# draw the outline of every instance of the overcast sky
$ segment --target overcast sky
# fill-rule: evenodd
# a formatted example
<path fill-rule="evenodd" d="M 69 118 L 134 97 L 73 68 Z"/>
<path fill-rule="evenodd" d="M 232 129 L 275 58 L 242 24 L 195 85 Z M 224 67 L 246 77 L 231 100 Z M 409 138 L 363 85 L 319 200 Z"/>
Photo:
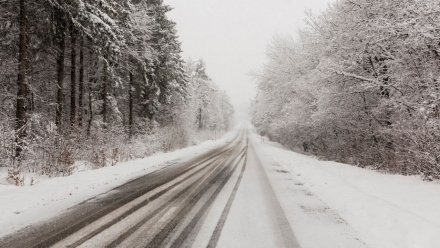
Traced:
<path fill-rule="evenodd" d="M 274 35 L 295 34 L 298 29 L 304 26 L 305 11 L 310 8 L 315 14 L 325 9 L 332 0 L 164 0 L 175 9 L 169 15 L 177 24 L 178 33 L 181 41 L 185 59 L 190 58 L 194 60 L 201 58 L 206 62 L 209 76 L 222 88 L 226 90 L 238 112 L 241 113 L 248 108 L 250 102 L 255 95 L 255 83 L 250 74 L 259 70 L 264 63 L 266 48 Z"/>

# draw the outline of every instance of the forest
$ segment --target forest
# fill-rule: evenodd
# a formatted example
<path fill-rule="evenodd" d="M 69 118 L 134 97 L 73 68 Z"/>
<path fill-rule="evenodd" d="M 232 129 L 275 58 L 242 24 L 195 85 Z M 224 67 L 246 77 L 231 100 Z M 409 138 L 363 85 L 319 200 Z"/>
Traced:
<path fill-rule="evenodd" d="M 22 183 L 22 172 L 30 172 L 53 176 L 69 176 L 78 160 L 93 168 L 113 165 L 118 162 L 147 156 L 158 151 L 167 151 L 183 147 L 213 136 L 214 132 L 221 132 L 229 128 L 233 109 L 226 94 L 216 86 L 208 76 L 203 60 L 185 61 L 182 57 L 181 45 L 178 39 L 176 25 L 166 14 L 172 9 L 160 0 L 7 0 L 0 3 L 0 167 L 9 167 L 9 176 L 18 185 Z"/>
<path fill-rule="evenodd" d="M 322 158 L 404 175 L 421 175 L 427 180 L 439 179 L 440 175 L 440 57 L 440 6 L 438 0 L 412 0 L 392 1 L 370 0 L 341 0 L 333 3 L 320 15 L 308 14 L 306 27 L 299 31 L 296 37 L 276 37 L 268 48 L 266 65 L 255 77 L 258 84 L 258 94 L 253 107 L 253 122 L 259 132 L 297 151 L 318 156 Z"/>

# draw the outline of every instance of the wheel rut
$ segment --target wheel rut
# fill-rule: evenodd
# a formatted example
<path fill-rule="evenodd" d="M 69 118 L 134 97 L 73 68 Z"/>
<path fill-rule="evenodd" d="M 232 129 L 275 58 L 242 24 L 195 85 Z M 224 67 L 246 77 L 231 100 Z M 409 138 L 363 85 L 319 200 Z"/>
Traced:
<path fill-rule="evenodd" d="M 213 150 L 182 163 L 176 162 L 166 167 L 120 186 L 104 194 L 81 203 L 57 217 L 39 225 L 25 228 L 16 233 L 0 239 L 0 247 L 80 247 L 98 243 L 100 247 L 124 247 L 128 244 L 132 247 L 178 247 L 184 242 L 207 211 L 232 175 L 246 159 L 247 144 L 243 141 L 246 134 L 243 130 L 233 141 L 222 147 Z M 122 225 L 123 231 L 110 236 L 108 231 Z M 140 230 L 154 230 L 149 237 L 139 234 Z M 182 222 L 191 215 L 191 221 Z M 162 225 L 153 222 L 160 219 Z"/>

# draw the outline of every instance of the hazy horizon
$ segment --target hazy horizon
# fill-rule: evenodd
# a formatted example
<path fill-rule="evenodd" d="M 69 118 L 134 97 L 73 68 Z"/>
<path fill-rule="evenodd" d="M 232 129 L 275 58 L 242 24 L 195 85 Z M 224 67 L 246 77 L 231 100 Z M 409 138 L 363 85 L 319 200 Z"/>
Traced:
<path fill-rule="evenodd" d="M 298 30 L 304 26 L 305 11 L 309 9 L 316 13 L 325 9 L 332 0 L 311 0 L 306 2 L 297 0 L 237 0 L 229 0 L 225 1 L 215 0 L 189 0 L 185 1 L 173 0 L 164 0 L 174 9 L 168 14 L 177 24 L 179 38 L 182 43 L 183 55 L 185 59 L 190 58 L 194 60 L 202 59 L 206 62 L 209 75 L 213 80 L 217 84 L 228 93 L 236 110 L 238 119 L 242 119 L 246 114 L 251 101 L 256 93 L 254 81 L 250 72 L 257 72 L 264 63 L 267 46 L 275 35 L 295 35 Z"/>

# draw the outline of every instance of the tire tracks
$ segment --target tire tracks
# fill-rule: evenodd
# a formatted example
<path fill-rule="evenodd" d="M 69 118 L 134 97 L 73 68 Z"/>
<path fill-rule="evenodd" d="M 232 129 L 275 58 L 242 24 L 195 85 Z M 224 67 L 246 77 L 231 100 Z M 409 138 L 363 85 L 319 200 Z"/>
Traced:
<path fill-rule="evenodd" d="M 73 243 L 74 246 L 80 245 L 109 227 L 115 224 L 146 204 L 159 198 L 170 190 L 179 186 L 191 177 L 209 167 L 210 162 L 214 161 L 221 157 L 225 156 L 235 148 L 242 140 L 243 133 L 239 133 L 231 142 L 224 146 L 210 151 L 180 164 L 167 167 L 141 177 L 113 189 L 110 195 L 101 198 L 98 196 L 82 202 L 75 207 L 71 208 L 60 216 L 35 226 L 25 228 L 13 234 L 0 239 L 0 247 L 48 247 L 68 237 L 86 227 L 92 223 L 110 214 L 114 211 L 130 203 L 152 191 L 176 179 L 202 165 L 203 168 L 196 169 L 196 172 L 190 174 L 180 181 L 165 189 L 158 192 L 152 196 L 101 227 L 82 237 L 78 241 Z"/>
<path fill-rule="evenodd" d="M 241 182 L 246 168 L 247 158 L 247 147 L 246 145 L 244 164 L 242 168 L 242 169 L 231 194 L 224 209 L 211 237 L 207 246 L 207 248 L 214 248 L 216 247 L 222 231 L 229 213 Z"/>

